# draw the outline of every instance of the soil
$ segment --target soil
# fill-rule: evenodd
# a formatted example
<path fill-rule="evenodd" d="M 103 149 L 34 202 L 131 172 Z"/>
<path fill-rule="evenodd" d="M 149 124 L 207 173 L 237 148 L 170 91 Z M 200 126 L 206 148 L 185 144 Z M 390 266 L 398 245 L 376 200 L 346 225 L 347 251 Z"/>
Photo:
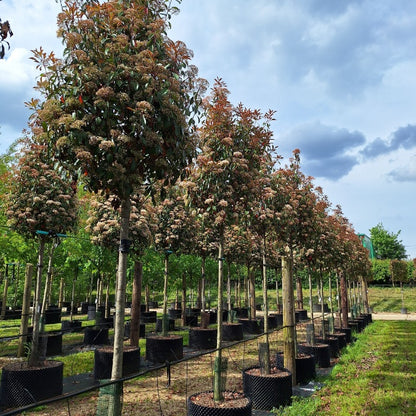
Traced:
<path fill-rule="evenodd" d="M 15 371 L 19 371 L 20 370 L 25 371 L 29 369 L 40 369 L 48 367 L 56 367 L 62 364 L 61 363 L 60 361 L 48 360 L 44 360 L 46 361 L 42 361 L 36 366 L 29 366 L 28 362 L 26 361 L 18 361 L 10 363 L 9 363 L 3 367 L 5 367 L 9 370 Z"/>
<path fill-rule="evenodd" d="M 271 377 L 277 378 L 280 377 L 286 377 L 290 375 L 290 373 L 286 371 L 280 369 L 276 367 L 272 367 L 270 370 L 270 374 L 263 374 L 261 368 L 254 368 L 247 370 L 246 369 L 246 373 L 254 376 Z"/>
<path fill-rule="evenodd" d="M 113 346 L 109 345 L 111 346 L 101 346 L 98 348 L 100 351 L 107 352 L 113 352 Z M 126 346 L 126 344 L 123 348 L 123 351 L 130 351 L 138 349 L 138 347 L 130 346 Z"/>
<path fill-rule="evenodd" d="M 241 408 L 247 406 L 249 400 L 245 397 L 243 393 L 227 391 L 223 393 L 224 400 L 220 402 L 215 402 L 213 398 L 213 392 L 204 392 L 194 396 L 191 398 L 192 402 L 205 407 L 228 408 Z"/>

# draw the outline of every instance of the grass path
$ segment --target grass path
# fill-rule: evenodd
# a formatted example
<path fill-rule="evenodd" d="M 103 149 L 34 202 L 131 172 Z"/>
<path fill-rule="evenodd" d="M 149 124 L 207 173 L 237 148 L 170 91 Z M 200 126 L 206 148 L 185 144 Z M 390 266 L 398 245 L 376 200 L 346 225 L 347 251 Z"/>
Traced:
<path fill-rule="evenodd" d="M 307 399 L 296 399 L 291 407 L 275 412 L 279 415 L 291 416 L 334 415 L 340 416 L 349 415 L 387 416 L 400 415 L 416 415 L 416 321 L 378 321 L 367 327 L 365 331 L 358 335 L 358 340 L 346 349 L 329 377 L 324 381 L 325 386 L 313 396 Z"/>

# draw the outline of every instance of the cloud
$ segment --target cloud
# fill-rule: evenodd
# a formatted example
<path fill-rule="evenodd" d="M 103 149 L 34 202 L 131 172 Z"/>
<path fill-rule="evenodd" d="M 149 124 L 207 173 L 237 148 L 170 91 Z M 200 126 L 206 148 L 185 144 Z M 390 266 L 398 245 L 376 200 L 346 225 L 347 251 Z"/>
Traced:
<path fill-rule="evenodd" d="M 409 182 L 416 182 L 416 154 L 408 160 L 402 160 L 400 166 L 395 169 L 391 170 L 387 175 L 388 178 L 394 182 L 398 182 L 402 183 Z"/>
<path fill-rule="evenodd" d="M 361 152 L 364 157 L 368 159 L 374 158 L 378 156 L 388 154 L 399 149 L 403 149 L 408 150 L 416 147 L 416 125 L 407 124 L 407 126 L 398 128 L 397 130 L 393 132 L 389 140 L 385 140 L 378 138 L 368 144 Z"/>
<path fill-rule="evenodd" d="M 344 128 L 339 128 L 315 122 L 301 125 L 297 127 L 283 137 L 279 144 L 279 150 L 286 152 L 296 148 L 300 149 L 305 172 L 315 177 L 321 177 L 333 180 L 336 180 L 348 174 L 351 170 L 358 162 L 357 157 L 350 153 L 355 151 L 357 147 L 362 146 L 365 142 L 365 137 L 361 132 L 355 131 L 350 131 Z"/>

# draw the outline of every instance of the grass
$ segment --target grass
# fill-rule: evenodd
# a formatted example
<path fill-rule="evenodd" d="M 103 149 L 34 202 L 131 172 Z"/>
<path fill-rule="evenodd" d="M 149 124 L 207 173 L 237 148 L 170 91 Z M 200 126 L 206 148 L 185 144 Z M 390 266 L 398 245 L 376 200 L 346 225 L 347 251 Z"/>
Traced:
<path fill-rule="evenodd" d="M 295 399 L 292 406 L 274 412 L 278 415 L 291 416 L 334 415 L 338 416 L 351 415 L 386 416 L 416 413 L 416 321 L 378 321 L 367 327 L 363 333 L 358 335 L 358 341 L 347 348 L 330 375 L 325 381 L 325 386 L 308 399 Z"/>

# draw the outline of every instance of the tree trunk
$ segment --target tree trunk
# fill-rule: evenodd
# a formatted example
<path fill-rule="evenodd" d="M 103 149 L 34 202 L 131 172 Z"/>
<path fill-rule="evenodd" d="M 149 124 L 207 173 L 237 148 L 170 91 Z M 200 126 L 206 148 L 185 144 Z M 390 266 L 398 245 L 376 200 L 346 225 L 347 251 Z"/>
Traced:
<path fill-rule="evenodd" d="M 265 237 L 263 237 L 262 246 L 262 272 L 263 294 L 264 330 L 265 336 L 265 342 L 266 346 L 262 347 L 262 359 L 260 360 L 264 374 L 270 374 L 270 362 L 269 341 L 268 330 L 269 332 L 268 317 L 268 302 L 267 279 L 266 251 L 266 244 Z"/>
<path fill-rule="evenodd" d="M 162 334 L 163 336 L 167 336 L 168 332 L 168 323 L 167 319 L 168 315 L 168 287 L 169 255 L 170 253 L 165 252 L 164 267 L 164 279 L 163 298 L 163 302 L 162 323 Z"/>
<path fill-rule="evenodd" d="M 42 282 L 43 261 L 44 257 L 45 241 L 45 237 L 40 236 L 40 242 L 38 255 L 37 274 L 36 280 L 35 295 L 33 305 L 34 313 L 33 326 L 32 341 L 31 350 L 29 358 L 29 366 L 34 366 L 38 365 L 40 356 L 39 345 L 40 319 L 41 306 L 40 302 L 40 298 Z"/>
<path fill-rule="evenodd" d="M 20 327 L 20 334 L 23 334 L 19 339 L 17 358 L 23 357 L 24 353 L 24 347 L 26 343 L 29 317 L 30 307 L 31 289 L 32 283 L 33 265 L 28 263 L 26 266 L 25 280 L 23 296 L 22 309 L 22 315 Z"/>
<path fill-rule="evenodd" d="M 53 258 L 55 250 L 58 246 L 60 242 L 57 239 L 51 246 L 49 252 L 48 266 L 47 273 L 47 279 L 45 285 L 41 311 L 40 320 L 40 331 L 44 331 L 45 319 L 46 312 L 47 306 L 52 284 L 52 270 Z"/>
<path fill-rule="evenodd" d="M 62 305 L 64 297 L 64 291 L 65 283 L 63 278 L 61 278 L 60 281 L 59 290 L 58 303 L 58 307 L 61 308 L 62 308 Z"/>
<path fill-rule="evenodd" d="M 206 298 L 205 294 L 206 290 L 205 268 L 206 260 L 205 256 L 203 256 L 201 260 L 201 308 L 202 312 L 205 312 L 206 304 Z"/>
<path fill-rule="evenodd" d="M 303 294 L 301 278 L 298 275 L 296 278 L 296 287 L 297 301 L 297 305 L 298 309 L 303 309 Z"/>
<path fill-rule="evenodd" d="M 310 265 L 308 268 L 308 274 L 309 294 L 309 304 L 311 319 L 311 333 L 312 335 L 311 340 L 311 344 L 314 345 L 315 343 L 314 315 L 313 308 L 313 292 L 312 279 Z"/>
<path fill-rule="evenodd" d="M 342 328 L 348 328 L 348 295 L 345 274 L 342 270 L 340 276 L 340 286 L 341 308 L 341 317 Z"/>
<path fill-rule="evenodd" d="M 363 277 L 362 279 L 362 288 L 363 294 L 364 312 L 367 314 L 371 313 L 370 312 L 370 308 L 368 296 L 368 289 L 367 282 Z"/>
<path fill-rule="evenodd" d="M 295 360 L 296 356 L 296 337 L 294 305 L 293 274 L 293 262 L 292 251 L 286 255 L 282 257 L 282 283 L 283 317 L 283 343 L 284 365 L 292 374 L 292 382 L 294 386 L 296 383 L 296 364 Z"/>
<path fill-rule="evenodd" d="M 184 271 L 182 274 L 182 317 L 182 325 L 185 326 L 186 324 L 186 281 L 186 275 Z"/>
<path fill-rule="evenodd" d="M 8 273 L 8 265 L 6 265 L 6 270 L 4 282 L 3 295 L 2 301 L 1 316 L 1 320 L 4 320 L 5 318 L 7 303 L 7 297 L 9 284 Z"/>
<path fill-rule="evenodd" d="M 131 205 L 129 196 L 121 201 L 120 240 L 117 275 L 115 325 L 113 352 L 113 358 L 111 380 L 119 380 L 122 376 L 123 352 L 124 328 L 125 306 L 126 285 L 127 264 L 130 241 L 129 240 L 129 222 Z M 109 414 L 115 416 L 121 415 L 121 409 L 120 394 L 115 394 L 109 404 Z M 119 393 L 121 393 L 121 384 L 114 388 Z"/>
<path fill-rule="evenodd" d="M 231 322 L 232 320 L 231 312 L 232 308 L 231 301 L 231 266 L 230 262 L 227 262 L 227 298 L 228 318 L 228 322 Z"/>
<path fill-rule="evenodd" d="M 146 312 L 149 312 L 149 308 L 150 294 L 150 289 L 148 284 L 146 284 L 145 289 L 145 300 Z"/>
<path fill-rule="evenodd" d="M 249 318 L 254 321 L 256 318 L 256 304 L 255 283 L 255 276 L 253 267 L 248 266 L 248 273 L 249 293 L 250 310 L 250 314 Z"/>
<path fill-rule="evenodd" d="M 217 308 L 217 340 L 214 370 L 214 401 L 221 401 L 223 397 L 221 389 L 222 365 L 222 349 L 221 351 L 222 343 L 222 303 L 223 281 L 223 253 L 224 251 L 223 242 L 221 238 L 219 245 L 218 260 L 218 285 Z"/>
<path fill-rule="evenodd" d="M 276 303 L 277 313 L 281 313 L 281 307 L 279 293 L 279 288 L 278 275 L 278 271 L 277 266 L 275 270 L 276 280 Z"/>
<path fill-rule="evenodd" d="M 142 261 L 136 260 L 134 264 L 134 274 L 133 279 L 132 298 L 131 318 L 130 335 L 130 345 L 135 347 L 139 347 L 140 324 L 141 304 L 141 298 L 142 276 Z"/>

